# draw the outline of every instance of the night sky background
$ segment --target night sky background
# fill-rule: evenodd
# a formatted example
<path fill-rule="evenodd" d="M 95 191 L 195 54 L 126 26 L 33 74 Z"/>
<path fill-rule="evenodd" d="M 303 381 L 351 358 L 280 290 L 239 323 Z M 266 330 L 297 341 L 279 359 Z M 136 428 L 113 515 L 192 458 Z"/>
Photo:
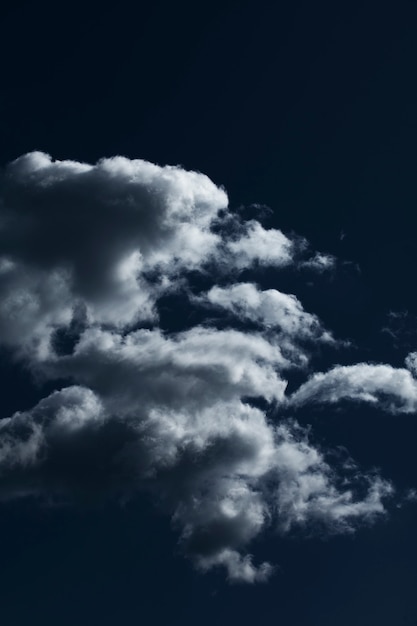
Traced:
<path fill-rule="evenodd" d="M 335 255 L 341 262 L 338 275 L 301 281 L 297 292 L 306 309 L 314 312 L 339 336 L 351 339 L 356 345 L 338 357 L 338 362 L 385 362 L 401 367 L 408 352 L 417 349 L 416 235 L 417 95 L 417 4 L 413 2 L 230 2 L 88 2 L 55 3 L 14 1 L 0 11 L 1 82 L 0 97 L 0 161 L 2 165 L 29 151 L 42 150 L 58 158 L 90 162 L 117 154 L 201 171 L 227 190 L 232 208 L 250 216 L 253 204 L 271 207 L 266 225 L 305 236 L 315 249 Z M 349 537 L 279 537 L 269 534 L 256 541 L 256 554 L 278 564 L 278 571 L 266 585 L 229 585 L 221 573 L 198 574 L 176 551 L 176 537 L 167 520 L 142 498 L 123 507 L 110 503 L 97 506 L 52 508 L 25 501 L 0 505 L 0 612 L 2 624 L 13 626 L 55 624 L 89 626 L 144 623 L 172 626 L 273 623 L 285 626 L 414 626 L 417 622 L 417 546 L 415 502 L 394 509 L 386 519 Z M 346 447 L 361 467 L 377 467 L 401 489 L 417 487 L 416 415 L 386 415 L 377 410 L 356 405 L 346 410 L 312 408 L 302 419 L 314 426 L 315 440 Z M 31 406 L 40 398 L 28 375 L 2 355 L 2 415 Z M 263 285 L 286 289 L 286 275 L 277 278 L 272 270 L 264 272 Z M 182 318 L 178 302 L 172 318 Z"/>

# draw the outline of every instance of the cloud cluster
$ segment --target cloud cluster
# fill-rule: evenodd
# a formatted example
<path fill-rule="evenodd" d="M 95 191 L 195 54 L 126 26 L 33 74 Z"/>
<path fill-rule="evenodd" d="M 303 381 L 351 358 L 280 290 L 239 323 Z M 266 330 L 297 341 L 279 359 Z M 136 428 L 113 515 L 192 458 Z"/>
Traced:
<path fill-rule="evenodd" d="M 291 263 L 293 243 L 278 230 L 266 230 L 255 220 L 242 224 L 225 212 L 228 203 L 227 194 L 202 174 L 186 171 L 179 167 L 162 167 L 143 161 L 119 157 L 104 159 L 93 165 L 69 161 L 54 161 L 46 154 L 35 152 L 23 156 L 10 164 L 1 175 L 0 260 L 0 340 L 23 349 L 45 351 L 54 327 L 69 323 L 75 303 L 82 302 L 87 308 L 89 323 L 108 324 L 120 328 L 156 318 L 155 304 L 160 296 L 177 286 L 179 276 L 186 271 L 197 270 L 210 263 L 227 264 L 228 271 L 239 271 L 255 263 L 281 265 Z M 221 222 L 234 226 L 228 237 L 222 236 Z"/>
<path fill-rule="evenodd" d="M 331 532 L 353 530 L 356 520 L 370 520 L 384 512 L 383 499 L 390 495 L 392 489 L 389 483 L 378 478 L 367 478 L 364 497 L 359 497 L 351 487 L 342 486 L 321 452 L 309 442 L 305 431 L 289 420 L 273 426 L 262 411 L 236 399 L 203 401 L 199 407 L 170 408 L 161 404 L 142 407 L 139 401 L 122 402 L 117 414 L 113 396 L 103 396 L 84 386 L 70 386 L 47 397 L 31 410 L 3 420 L 0 425 L 0 498 L 5 499 L 27 496 L 43 496 L 61 501 L 70 498 L 117 496 L 128 497 L 133 493 L 147 490 L 152 493 L 161 507 L 172 515 L 174 523 L 180 530 L 182 549 L 203 571 L 217 565 L 225 565 L 230 580 L 251 582 L 265 579 L 274 569 L 268 562 L 254 567 L 249 556 L 240 552 L 268 526 L 285 533 L 295 527 L 319 524 Z"/>
<path fill-rule="evenodd" d="M 1 178 L 0 261 L 0 340 L 14 345 L 18 343 L 28 349 L 45 349 L 52 329 L 70 321 L 74 303 L 83 302 L 87 308 L 89 322 L 121 327 L 155 317 L 155 302 L 161 292 L 169 288 L 170 280 L 182 270 L 198 267 L 210 257 L 221 239 L 210 228 L 221 210 L 227 206 L 227 195 L 204 175 L 172 167 L 163 168 L 144 161 L 132 161 L 119 157 L 101 160 L 95 166 L 69 161 L 54 161 L 44 153 L 30 153 L 8 165 Z"/>
<path fill-rule="evenodd" d="M 372 402 L 390 410 L 415 411 L 416 384 L 408 370 L 363 364 L 314 375 L 288 398 L 286 373 L 297 368 L 304 373 L 317 342 L 331 347 L 337 343 L 315 315 L 306 311 L 296 296 L 273 289 L 263 290 L 254 283 L 238 281 L 241 272 L 262 267 L 303 267 L 320 271 L 331 263 L 323 254 L 298 262 L 299 244 L 276 229 L 266 230 L 257 220 L 243 221 L 230 211 L 226 193 L 202 174 L 120 157 L 100 160 L 96 165 L 54 160 L 42 153 L 31 153 L 12 162 L 1 175 L 0 214 L 0 344 L 8 346 L 37 379 L 68 383 L 31 408 L 0 421 L 0 499 L 29 496 L 46 497 L 57 501 L 110 496 L 128 498 L 142 492 L 150 493 L 178 529 L 182 551 L 203 571 L 222 565 L 231 581 L 265 581 L 274 569 L 270 563 L 255 564 L 248 551 L 251 541 L 268 529 L 285 534 L 295 528 L 325 528 L 330 532 L 347 532 L 385 512 L 384 502 L 392 493 L 392 485 L 378 476 L 362 474 L 351 462 L 331 465 L 325 452 L 315 445 L 306 429 L 287 417 L 290 409 L 313 402 L 337 402 L 345 398 Z M 162 297 L 177 292 L 200 314 L 214 311 L 224 318 L 221 327 L 209 319 L 178 332 L 159 327 L 158 306 Z M 204 290 L 188 279 L 196 274 L 204 277 Z"/>

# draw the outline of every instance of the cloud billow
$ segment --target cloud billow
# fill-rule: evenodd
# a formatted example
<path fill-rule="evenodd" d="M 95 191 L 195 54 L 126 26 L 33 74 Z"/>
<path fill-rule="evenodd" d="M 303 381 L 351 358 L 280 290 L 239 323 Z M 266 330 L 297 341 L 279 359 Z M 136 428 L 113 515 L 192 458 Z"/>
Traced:
<path fill-rule="evenodd" d="M 64 501 L 102 497 L 131 497 L 147 491 L 177 527 L 181 549 L 201 571 L 223 566 L 230 581 L 265 581 L 274 569 L 270 562 L 256 564 L 248 551 L 251 541 L 269 529 L 282 533 L 318 525 L 330 532 L 349 532 L 385 513 L 385 500 L 393 494 L 392 484 L 377 475 L 362 473 L 350 462 L 330 465 L 326 453 L 313 443 L 308 432 L 288 416 L 289 411 L 317 402 L 332 403 L 347 398 L 370 402 L 388 410 L 415 411 L 415 382 L 408 370 L 362 364 L 313 375 L 292 394 L 286 393 L 288 371 L 308 372 L 310 356 L 318 344 L 334 349 L 338 343 L 315 315 L 306 311 L 296 296 L 238 280 L 245 269 L 255 273 L 262 266 L 304 268 L 320 272 L 334 263 L 324 255 L 301 259 L 299 244 L 276 229 L 266 230 L 256 219 L 244 223 L 229 210 L 226 192 L 202 174 L 120 157 L 100 160 L 96 165 L 54 160 L 42 153 L 31 153 L 9 164 L 1 175 L 0 216 L 0 341 L 39 379 L 68 385 L 51 393 L 30 410 L 19 412 L 0 421 L 0 500 L 32 496 Z M 205 321 L 176 332 L 159 328 L 158 306 L 159 299 L 175 292 L 206 316 Z M 208 290 L 194 293 L 187 278 L 190 270 L 212 278 Z M 219 329 L 211 315 L 225 315 L 229 323 Z"/>

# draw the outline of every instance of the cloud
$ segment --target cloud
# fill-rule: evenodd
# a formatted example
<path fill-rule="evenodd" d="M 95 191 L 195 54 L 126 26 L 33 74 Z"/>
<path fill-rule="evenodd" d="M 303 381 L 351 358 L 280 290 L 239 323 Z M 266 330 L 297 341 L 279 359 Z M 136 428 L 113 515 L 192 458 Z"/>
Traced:
<path fill-rule="evenodd" d="M 414 378 L 416 378 L 417 374 L 417 352 L 412 352 L 407 355 L 407 356 L 405 360 L 405 364 L 408 370 L 410 371 Z"/>
<path fill-rule="evenodd" d="M 181 549 L 200 571 L 223 566 L 230 581 L 262 582 L 271 575 L 274 566 L 267 562 L 258 564 L 249 552 L 252 541 L 266 532 L 288 533 L 298 528 L 308 532 L 317 527 L 330 533 L 349 532 L 385 513 L 385 502 L 394 492 L 389 482 L 332 456 L 317 446 L 307 430 L 288 417 L 288 411 L 310 402 L 335 402 L 348 398 L 376 403 L 389 410 L 415 411 L 415 382 L 408 370 L 362 364 L 314 375 L 288 398 L 286 375 L 298 368 L 303 375 L 317 344 L 339 345 L 314 314 L 307 312 L 295 295 L 237 280 L 243 271 L 265 267 L 298 269 L 307 244 L 276 229 L 266 230 L 257 220 L 244 221 L 229 209 L 226 192 L 200 173 L 118 157 L 100 160 L 96 165 L 56 160 L 40 152 L 24 155 L 6 167 L 0 179 L 0 344 L 11 348 L 22 367 L 29 369 L 37 380 L 63 386 L 31 408 L 0 421 L 0 497 L 3 501 L 29 496 L 61 502 L 100 498 L 134 498 L 145 492 L 169 515 L 179 535 Z M 159 323 L 160 300 L 171 293 L 183 299 L 172 314 L 183 321 L 181 333 Z M 204 318 L 197 324 L 183 314 L 183 305 Z M 319 271 L 326 263 L 317 254 L 309 265 Z M 220 325 L 204 316 L 208 309 L 223 317 Z"/>
<path fill-rule="evenodd" d="M 317 317 L 304 311 L 300 302 L 293 294 L 286 294 L 274 289 L 270 289 L 263 291 L 259 290 L 256 285 L 249 283 L 239 283 L 223 288 L 215 286 L 207 293 L 206 299 L 209 303 L 232 312 L 237 317 L 259 323 L 265 327 L 275 328 L 283 334 L 297 338 L 302 337 L 315 338 L 324 334 L 321 325 Z"/>
<path fill-rule="evenodd" d="M 309 313 L 304 310 L 301 303 L 295 295 L 283 293 L 275 289 L 261 290 L 254 284 L 244 282 L 224 287 L 213 286 L 204 297 L 196 298 L 197 302 L 208 304 L 231 313 L 237 320 L 253 322 L 264 329 L 272 329 L 281 348 L 289 359 L 300 366 L 307 361 L 307 354 L 303 344 L 313 341 L 337 345 L 329 332 L 325 331 L 317 316 Z"/>
<path fill-rule="evenodd" d="M 197 268 L 210 257 L 221 238 L 210 229 L 220 210 L 227 207 L 227 195 L 204 175 L 174 167 L 160 167 L 141 160 L 131 161 L 121 157 L 101 160 L 95 165 L 66 161 L 54 161 L 44 153 L 30 153 L 8 165 L 2 176 L 0 235 L 1 258 L 0 263 L 0 339 L 8 344 L 45 345 L 53 328 L 69 321 L 74 302 L 84 302 L 91 323 L 110 324 L 120 328 L 132 323 L 156 318 L 155 301 L 162 292 L 169 289 L 171 277 L 183 269 Z"/>
<path fill-rule="evenodd" d="M 398 412 L 409 413 L 415 412 L 417 408 L 417 384 L 415 380 L 407 369 L 397 369 L 387 365 L 373 365 L 364 363 L 348 366 L 337 366 L 325 373 L 316 373 L 291 396 L 289 403 L 293 406 L 315 403 L 336 403 L 342 400 L 360 401 L 369 403 L 394 413 Z"/>
<path fill-rule="evenodd" d="M 336 259 L 333 255 L 320 253 L 315 253 L 311 258 L 306 260 L 301 263 L 301 267 L 307 269 L 316 271 L 320 273 L 334 270 L 336 266 Z"/>
<path fill-rule="evenodd" d="M 182 407 L 186 404 L 194 407 L 222 399 L 226 400 L 237 396 L 262 396 L 269 402 L 283 400 L 286 384 L 277 371 L 287 364 L 278 345 L 270 342 L 260 335 L 230 330 L 219 331 L 215 329 L 196 327 L 190 330 L 167 337 L 159 329 L 153 330 L 141 329 L 124 336 L 115 332 L 92 329 L 85 330 L 71 355 L 53 356 L 41 363 L 36 364 L 38 375 L 42 372 L 48 379 L 71 378 L 89 386 L 120 405 L 125 400 L 129 404 L 133 399 L 146 406 L 156 403 L 162 406 Z"/>
<path fill-rule="evenodd" d="M 289 265 L 293 260 L 293 256 L 295 249 L 294 243 L 284 235 L 281 231 L 274 229 L 265 230 L 260 223 L 255 220 L 250 220 L 244 225 L 243 230 L 239 237 L 234 240 L 228 241 L 226 245 L 226 250 L 234 266 L 239 269 L 242 270 L 257 264 L 261 266 L 283 267 Z"/>
<path fill-rule="evenodd" d="M 254 566 L 251 557 L 241 553 L 250 542 L 269 526 L 284 534 L 293 528 L 318 523 L 332 532 L 352 531 L 356 520 L 367 521 L 385 512 L 383 500 L 393 492 L 389 483 L 377 477 L 367 480 L 365 497 L 355 496 L 353 491 L 357 478 L 352 481 L 353 488 L 344 486 L 318 449 L 310 443 L 306 432 L 294 422 L 283 422 L 277 427 L 270 423 L 262 411 L 235 399 L 214 401 L 199 408 L 168 409 L 156 403 L 148 407 L 134 401 L 121 403 L 121 412 L 115 413 L 114 397 L 101 396 L 85 386 L 72 386 L 51 394 L 30 411 L 18 413 L 0 423 L 0 496 L 3 500 L 26 496 L 42 496 L 60 501 L 89 497 L 121 496 L 125 498 L 144 491 L 152 493 L 159 505 L 170 514 L 180 533 L 180 546 L 202 571 L 221 565 L 226 567 L 230 581 L 252 582 L 265 580 L 274 571 L 269 562 Z"/>
<path fill-rule="evenodd" d="M 121 157 L 100 160 L 96 165 L 67 161 L 54 161 L 45 153 L 35 152 L 23 156 L 8 165 L 1 177 L 0 260 L 0 340 L 21 349 L 44 351 L 53 329 L 69 321 L 74 302 L 84 302 L 90 323 L 109 324 L 118 328 L 156 318 L 155 304 L 159 297 L 177 285 L 178 277 L 182 272 L 201 269 L 207 263 L 224 264 L 239 271 L 254 264 L 286 265 L 291 262 L 293 244 L 278 230 L 266 230 L 255 220 L 240 225 L 227 211 L 228 195 L 202 174 L 171 166 L 161 167 L 142 160 L 131 160 Z M 234 222 L 232 234 L 222 224 L 229 226 Z"/>

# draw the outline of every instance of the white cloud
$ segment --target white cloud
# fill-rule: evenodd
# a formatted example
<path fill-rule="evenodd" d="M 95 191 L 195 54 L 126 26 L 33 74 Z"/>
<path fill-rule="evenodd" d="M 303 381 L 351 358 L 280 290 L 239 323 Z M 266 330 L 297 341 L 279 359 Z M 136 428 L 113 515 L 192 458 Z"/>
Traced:
<path fill-rule="evenodd" d="M 293 260 L 294 246 L 293 242 L 284 235 L 281 231 L 274 229 L 265 230 L 259 222 L 251 220 L 246 223 L 243 234 L 234 240 L 228 242 L 226 249 L 230 255 L 232 264 L 241 270 L 250 267 L 254 264 L 282 267 L 290 264 Z"/>
<path fill-rule="evenodd" d="M 233 330 L 218 330 L 200 327 L 195 328 L 166 338 L 159 330 L 141 329 L 124 336 L 114 332 L 91 329 L 84 332 L 72 355 L 59 357 L 53 356 L 41 363 L 36 363 L 36 371 L 50 378 L 72 377 L 76 381 L 87 385 L 115 402 L 118 407 L 126 400 L 128 407 L 132 399 L 146 406 L 155 403 L 162 407 L 168 406 L 178 408 L 188 405 L 196 407 L 222 399 L 226 400 L 236 396 L 261 396 L 270 402 L 282 401 L 286 384 L 277 371 L 286 366 L 287 362 L 282 355 L 279 345 L 270 342 L 258 334 L 245 333 Z"/>
<path fill-rule="evenodd" d="M 229 210 L 227 194 L 205 175 L 171 166 L 161 167 L 142 160 L 132 160 L 122 157 L 103 159 L 94 165 L 72 161 L 55 161 L 45 153 L 35 152 L 24 155 L 7 166 L 1 177 L 0 208 L 0 340 L 25 352 L 44 354 L 55 328 L 69 323 L 73 306 L 83 304 L 90 324 L 109 325 L 119 329 L 146 321 L 157 321 L 156 303 L 162 295 L 177 288 L 185 271 L 202 269 L 209 264 L 230 273 L 257 266 L 283 267 L 295 262 L 299 244 L 275 229 L 266 230 L 256 219 L 241 223 Z"/>
<path fill-rule="evenodd" d="M 217 278 L 234 277 L 247 268 L 300 266 L 299 253 L 305 244 L 274 229 L 267 230 L 257 221 L 242 222 L 228 209 L 226 193 L 202 174 L 120 157 L 100 160 L 96 165 L 54 160 L 42 153 L 31 153 L 11 163 L 2 174 L 0 198 L 0 344 L 14 348 L 25 367 L 45 382 L 69 380 L 74 384 L 48 396 L 30 411 L 16 413 L 0 422 L 0 499 L 37 495 L 60 500 L 114 496 L 130 497 L 144 490 L 150 492 L 178 529 L 182 551 L 203 571 L 222 565 L 231 581 L 253 582 L 266 580 L 273 570 L 270 563 L 255 564 L 248 551 L 252 540 L 268 529 L 284 533 L 294 528 L 320 525 L 332 532 L 347 532 L 385 512 L 384 501 L 393 492 L 389 482 L 341 464 L 333 468 L 302 427 L 283 418 L 285 410 L 311 401 L 335 402 L 348 397 L 374 402 L 391 410 L 414 411 L 417 393 L 410 371 L 363 364 L 315 375 L 287 400 L 284 374 L 289 368 L 304 367 L 316 342 L 336 343 L 314 314 L 306 312 L 296 296 L 273 289 L 263 291 L 250 282 L 218 287 Z M 232 315 L 242 329 L 218 329 L 202 323 L 194 325 L 176 333 L 158 328 L 158 304 L 161 297 L 178 290 L 186 284 L 190 307 L 210 306 Z M 190 270 L 203 272 L 207 293 L 195 297 L 186 279 Z M 317 255 L 309 264 L 319 269 L 329 266 L 328 257 Z M 247 321 L 258 326 L 250 332 Z"/>
<path fill-rule="evenodd" d="M 262 326 L 276 328 L 286 335 L 294 337 L 315 337 L 323 333 L 318 317 L 305 312 L 299 300 L 293 294 L 286 294 L 274 289 L 270 289 L 263 291 L 259 290 L 253 283 L 239 283 L 223 288 L 215 286 L 206 294 L 207 302 L 230 311 L 238 317 L 260 323 Z"/>
<path fill-rule="evenodd" d="M 300 345 L 313 340 L 332 344 L 336 343 L 329 332 L 324 330 L 318 318 L 304 310 L 301 303 L 295 295 L 283 293 L 275 289 L 261 290 L 255 285 L 251 283 L 239 283 L 224 287 L 213 286 L 206 295 L 195 300 L 199 303 L 206 303 L 229 312 L 240 321 L 251 321 L 266 329 L 272 329 L 276 334 L 277 340 L 281 348 L 289 359 L 301 365 L 307 361 L 307 354 L 305 348 Z"/>
<path fill-rule="evenodd" d="M 295 524 L 305 525 L 314 522 L 326 525 L 328 529 L 336 532 L 353 530 L 354 519 L 371 520 L 374 516 L 384 512 L 383 499 L 392 493 L 392 487 L 388 482 L 376 477 L 364 479 L 368 486 L 367 495 L 363 498 L 355 498 L 352 487 L 336 488 L 337 477 L 325 460 L 321 452 L 310 445 L 305 433 L 294 424 L 283 423 L 277 430 L 280 442 L 277 448 L 277 466 L 280 477 L 278 484 L 276 505 L 278 510 L 278 521 L 280 529 L 286 533 Z"/>
<path fill-rule="evenodd" d="M 231 581 L 252 582 L 266 580 L 274 569 L 267 562 L 256 566 L 244 552 L 249 543 L 268 527 L 286 533 L 294 527 L 319 523 L 332 532 L 353 531 L 357 521 L 367 521 L 385 512 L 383 501 L 392 493 L 391 485 L 377 477 L 367 479 L 367 494 L 361 498 L 352 493 L 358 480 L 356 472 L 349 487 L 345 478 L 342 484 L 319 450 L 309 442 L 305 431 L 294 422 L 285 422 L 276 427 L 269 422 L 263 412 L 240 401 L 238 397 L 206 404 L 203 400 L 200 408 L 184 406 L 182 410 L 165 408 L 155 399 L 153 406 L 132 398 L 129 406 L 122 400 L 120 413 L 115 412 L 114 394 L 102 395 L 84 387 L 75 386 L 53 393 L 30 411 L 16 414 L 0 424 L 0 498 L 5 499 L 34 495 L 67 499 L 111 495 L 127 497 L 144 490 L 152 493 L 161 507 L 169 513 L 180 533 L 180 543 L 185 554 L 202 570 L 221 565 L 225 567 Z M 136 387 L 142 387 L 140 377 Z"/>
<path fill-rule="evenodd" d="M 47 154 L 33 153 L 19 158 L 7 167 L 2 178 L 0 233 L 1 258 L 0 291 L 3 304 L 0 310 L 0 340 L 11 343 L 16 342 L 15 335 L 25 342 L 46 341 L 48 332 L 68 319 L 73 303 L 81 300 L 86 304 L 91 322 L 111 324 L 119 328 L 135 321 L 155 318 L 154 304 L 157 297 L 170 286 L 170 278 L 182 269 L 197 268 L 213 254 L 221 239 L 210 228 L 221 210 L 227 207 L 227 195 L 204 175 L 185 171 L 178 167 L 160 167 L 144 161 L 118 157 L 100 160 L 95 166 L 69 161 L 53 161 Z M 149 272 L 157 272 L 156 278 L 147 278 Z M 29 319 L 36 320 L 31 330 Z"/>
<path fill-rule="evenodd" d="M 251 555 L 245 555 L 244 557 L 234 550 L 226 549 L 213 556 L 204 558 L 199 560 L 197 565 L 203 572 L 217 566 L 224 566 L 227 571 L 227 577 L 230 582 L 243 582 L 247 583 L 266 582 L 275 570 L 267 561 L 256 567 L 253 564 Z"/>
<path fill-rule="evenodd" d="M 350 366 L 337 366 L 325 373 L 316 373 L 290 397 L 290 405 L 295 406 L 312 403 L 336 403 L 342 400 L 349 400 L 367 402 L 392 412 L 413 413 L 417 408 L 417 383 L 408 370 L 394 368 L 388 365 L 373 365 L 365 363 Z"/>

